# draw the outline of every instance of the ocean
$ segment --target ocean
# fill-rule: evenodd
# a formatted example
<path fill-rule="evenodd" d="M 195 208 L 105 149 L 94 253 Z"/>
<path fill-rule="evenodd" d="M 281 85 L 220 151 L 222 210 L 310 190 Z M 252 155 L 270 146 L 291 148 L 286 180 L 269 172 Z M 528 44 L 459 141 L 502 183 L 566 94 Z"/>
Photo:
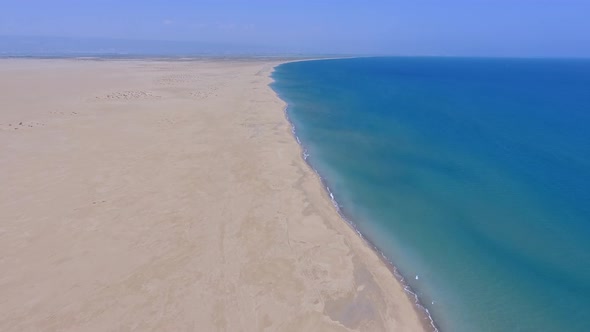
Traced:
<path fill-rule="evenodd" d="M 344 216 L 391 261 L 442 332 L 507 331 L 590 331 L 590 59 L 520 59 L 385 57 L 306 61 L 283 64 L 274 69 L 272 87 L 288 105 L 286 112 L 303 147 L 308 162 L 323 178 Z"/>

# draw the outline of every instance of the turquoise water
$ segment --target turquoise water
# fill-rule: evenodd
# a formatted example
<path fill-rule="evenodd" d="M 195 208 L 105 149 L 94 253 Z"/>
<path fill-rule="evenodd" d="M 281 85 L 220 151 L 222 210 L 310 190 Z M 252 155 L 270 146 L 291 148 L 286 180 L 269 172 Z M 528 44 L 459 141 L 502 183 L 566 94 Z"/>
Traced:
<path fill-rule="evenodd" d="M 428 310 L 441 331 L 590 331 L 590 60 L 554 60 L 435 58 L 360 58 L 289 63 L 276 68 L 272 87 L 288 104 L 287 113 L 308 155 L 308 161 L 322 176 L 337 200 L 344 215 L 391 260 Z"/>

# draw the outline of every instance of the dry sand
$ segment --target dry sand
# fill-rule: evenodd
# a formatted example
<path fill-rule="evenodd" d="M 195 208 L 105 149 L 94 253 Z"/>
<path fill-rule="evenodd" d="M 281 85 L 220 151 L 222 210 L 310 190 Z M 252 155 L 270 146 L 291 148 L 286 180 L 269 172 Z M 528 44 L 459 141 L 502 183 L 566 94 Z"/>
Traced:
<path fill-rule="evenodd" d="M 304 162 L 283 113 L 284 104 L 268 86 L 275 61 L 131 61 L 27 60 L 3 59 L 0 64 L 0 331 L 423 331 L 422 321 L 410 300 L 380 258 L 341 220 L 312 170 Z"/>

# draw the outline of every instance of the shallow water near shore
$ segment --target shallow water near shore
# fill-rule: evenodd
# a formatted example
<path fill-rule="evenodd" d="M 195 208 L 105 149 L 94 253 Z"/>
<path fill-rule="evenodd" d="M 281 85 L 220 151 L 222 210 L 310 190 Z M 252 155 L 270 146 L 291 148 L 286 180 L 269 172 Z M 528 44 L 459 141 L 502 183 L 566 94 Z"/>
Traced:
<path fill-rule="evenodd" d="M 590 329 L 587 313 L 590 309 L 590 135 L 590 60 L 576 60 L 430 58 L 361 58 L 287 63 L 276 68 L 272 87 L 288 104 L 287 113 L 308 156 L 308 161 L 325 180 L 344 214 L 396 267 L 430 312 L 441 331 L 585 331 Z"/>

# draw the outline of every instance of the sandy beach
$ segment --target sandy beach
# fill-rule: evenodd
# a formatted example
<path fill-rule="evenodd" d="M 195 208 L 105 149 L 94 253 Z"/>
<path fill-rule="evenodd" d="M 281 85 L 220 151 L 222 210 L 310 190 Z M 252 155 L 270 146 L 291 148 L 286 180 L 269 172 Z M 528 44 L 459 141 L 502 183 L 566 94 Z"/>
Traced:
<path fill-rule="evenodd" d="M 0 59 L 0 320 L 0 331 L 424 331 L 423 321 L 402 287 L 376 253 L 341 219 L 315 174 L 301 158 L 301 152 L 283 112 L 285 105 L 268 86 L 270 73 L 279 60 L 201 60 L 185 61 Z"/>

